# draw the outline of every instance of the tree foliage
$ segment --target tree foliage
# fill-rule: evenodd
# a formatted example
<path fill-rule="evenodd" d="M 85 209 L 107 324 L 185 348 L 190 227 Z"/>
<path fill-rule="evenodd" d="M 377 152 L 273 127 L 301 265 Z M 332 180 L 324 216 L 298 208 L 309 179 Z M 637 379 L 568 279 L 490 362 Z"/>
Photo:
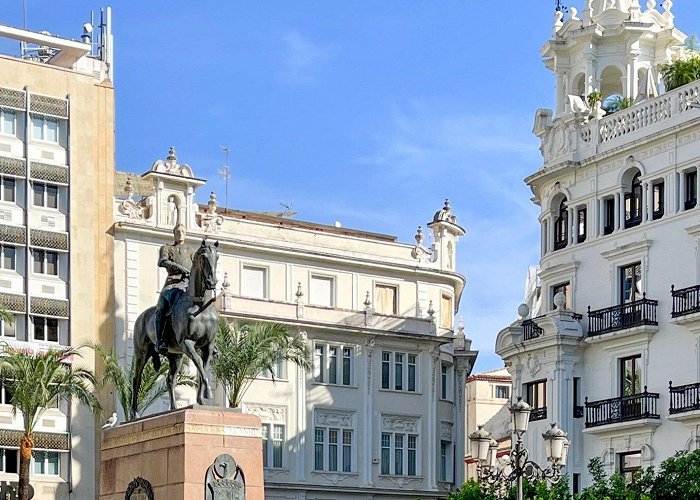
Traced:
<path fill-rule="evenodd" d="M 161 366 L 156 370 L 150 358 L 144 367 L 142 374 L 142 380 L 137 399 L 137 411 L 135 415 L 131 409 L 131 404 L 133 388 L 133 381 L 135 374 L 135 365 L 133 357 L 128 369 L 124 368 L 122 364 L 114 353 L 94 344 L 87 346 L 94 350 L 103 363 L 103 375 L 99 385 L 112 385 L 118 402 L 122 409 L 126 421 L 132 420 L 143 413 L 156 401 L 168 392 L 167 377 L 169 366 L 168 359 L 163 356 Z M 195 387 L 195 378 L 178 372 L 175 382 L 175 386 Z"/>
<path fill-rule="evenodd" d="M 250 385 L 261 373 L 268 372 L 274 377 L 273 368 L 276 363 L 283 360 L 289 361 L 305 369 L 311 368 L 309 349 L 300 336 L 290 336 L 285 325 L 272 322 L 253 322 L 229 323 L 221 318 L 215 342 L 215 354 L 212 365 L 215 376 L 224 386 L 228 402 L 231 407 L 239 407 L 243 397 Z"/>
<path fill-rule="evenodd" d="M 73 365 L 75 359 L 80 357 L 79 352 L 73 348 L 35 352 L 14 348 L 6 345 L 1 348 L 0 359 L 0 380 L 10 394 L 13 413 L 21 412 L 23 421 L 23 434 L 18 444 L 20 448 L 19 487 L 19 498 L 23 500 L 28 498 L 29 490 L 29 470 L 34 440 L 34 430 L 37 423 L 46 410 L 56 401 L 75 399 L 82 403 L 95 415 L 101 414 L 101 406 L 94 393 L 95 379 L 92 371 Z"/>
<path fill-rule="evenodd" d="M 696 450 L 690 453 L 686 451 L 677 452 L 674 457 L 669 458 L 662 463 L 660 469 L 653 482 L 653 500 L 692 500 L 700 498 L 700 450 Z"/>
<path fill-rule="evenodd" d="M 668 64 L 661 66 L 661 73 L 667 92 L 700 79 L 700 54 L 694 53 L 685 59 L 680 59 Z"/>

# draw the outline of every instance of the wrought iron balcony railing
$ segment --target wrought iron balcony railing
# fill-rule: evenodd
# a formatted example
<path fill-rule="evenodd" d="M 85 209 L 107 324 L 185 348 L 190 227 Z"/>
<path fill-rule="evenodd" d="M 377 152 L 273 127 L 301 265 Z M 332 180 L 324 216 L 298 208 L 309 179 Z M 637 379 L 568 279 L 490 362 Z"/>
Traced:
<path fill-rule="evenodd" d="M 649 299 L 644 294 L 642 299 L 628 303 L 593 311 L 588 306 L 588 316 L 589 320 L 588 335 L 589 337 L 643 325 L 658 325 L 656 310 L 657 312 L 658 301 Z"/>
<path fill-rule="evenodd" d="M 669 382 L 669 390 L 670 398 L 669 413 L 672 414 L 696 410 L 700 410 L 700 383 L 691 384 L 673 387 L 671 382 Z"/>
<path fill-rule="evenodd" d="M 533 421 L 544 420 L 547 418 L 547 409 L 546 407 L 542 407 L 540 408 L 533 408 L 529 416 L 529 421 Z"/>
<path fill-rule="evenodd" d="M 645 385 L 643 393 L 597 401 L 589 402 L 587 397 L 585 403 L 585 424 L 586 428 L 642 419 L 660 419 L 657 409 L 659 393 L 648 393 Z"/>
<path fill-rule="evenodd" d="M 671 288 L 672 302 L 672 317 L 678 317 L 698 312 L 700 312 L 700 285 L 696 285 L 691 287 L 675 290 L 673 284 Z"/>
<path fill-rule="evenodd" d="M 543 334 L 544 330 L 535 323 L 533 319 L 527 319 L 522 322 L 523 332 L 523 341 L 525 341 L 540 337 Z"/>

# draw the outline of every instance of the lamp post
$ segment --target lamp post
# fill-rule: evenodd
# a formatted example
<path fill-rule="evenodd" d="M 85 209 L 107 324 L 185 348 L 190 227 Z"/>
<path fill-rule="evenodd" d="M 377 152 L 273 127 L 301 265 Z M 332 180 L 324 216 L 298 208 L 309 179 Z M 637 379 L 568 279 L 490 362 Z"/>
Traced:
<path fill-rule="evenodd" d="M 545 469 L 529 459 L 529 453 L 523 442 L 523 437 L 527 430 L 532 408 L 518 396 L 518 401 L 509 408 L 512 416 L 513 426 L 516 442 L 509 455 L 509 460 L 507 466 L 499 466 L 497 458 L 498 444 L 482 426 L 469 436 L 471 444 L 471 451 L 472 457 L 478 460 L 478 475 L 480 480 L 493 484 L 503 481 L 510 483 L 517 482 L 517 500 L 523 500 L 523 478 L 545 480 L 552 484 L 558 483 L 562 476 L 561 469 L 565 467 L 570 443 L 566 438 L 567 434 L 559 428 L 556 423 L 552 423 L 550 429 L 542 435 L 545 442 L 547 460 L 551 465 Z"/>

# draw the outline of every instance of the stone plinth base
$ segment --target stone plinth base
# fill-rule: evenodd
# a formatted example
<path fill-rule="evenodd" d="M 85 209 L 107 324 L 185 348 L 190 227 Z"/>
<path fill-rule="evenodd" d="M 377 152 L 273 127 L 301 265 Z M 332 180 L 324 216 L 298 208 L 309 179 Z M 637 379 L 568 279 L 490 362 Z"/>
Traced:
<path fill-rule="evenodd" d="M 226 454 L 232 456 L 245 475 L 246 500 L 264 500 L 261 430 L 260 418 L 229 409 L 216 407 L 193 406 L 144 418 L 103 431 L 101 449 L 100 500 L 123 500 L 130 483 L 139 475 L 152 485 L 155 499 L 176 500 L 205 499 L 205 477 L 208 469 L 219 455 Z"/>

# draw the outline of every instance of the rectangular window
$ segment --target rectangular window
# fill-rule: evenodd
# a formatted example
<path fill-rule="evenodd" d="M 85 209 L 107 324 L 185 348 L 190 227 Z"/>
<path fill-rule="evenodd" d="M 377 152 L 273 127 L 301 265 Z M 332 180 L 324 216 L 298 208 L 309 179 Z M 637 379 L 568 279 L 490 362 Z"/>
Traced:
<path fill-rule="evenodd" d="M 641 355 L 637 355 L 620 359 L 620 396 L 629 396 L 642 393 L 642 374 Z"/>
<path fill-rule="evenodd" d="M 34 328 L 34 340 L 49 342 L 59 342 L 59 328 L 58 319 L 33 316 L 32 320 Z"/>
<path fill-rule="evenodd" d="M 574 418 L 583 418 L 584 414 L 584 408 L 581 404 L 581 377 L 573 377 L 573 414 Z"/>
<path fill-rule="evenodd" d="M 248 266 L 243 266 L 241 273 L 241 295 L 245 297 L 261 299 L 267 298 L 267 268 Z"/>
<path fill-rule="evenodd" d="M 441 363 L 441 399 L 446 400 L 448 392 L 448 367 L 445 363 Z"/>
<path fill-rule="evenodd" d="M 447 441 L 440 441 L 440 481 L 444 482 L 448 482 L 448 463 L 449 451 L 451 443 Z"/>
<path fill-rule="evenodd" d="M 577 243 L 582 243 L 586 240 L 587 234 L 587 207 L 582 207 L 577 209 Z"/>
<path fill-rule="evenodd" d="M 619 473 L 624 477 L 626 484 L 632 483 L 636 473 L 640 472 L 642 468 L 641 463 L 641 452 L 637 451 L 636 452 L 624 453 L 619 454 Z"/>
<path fill-rule="evenodd" d="M 375 287 L 375 312 L 381 314 L 394 315 L 398 314 L 397 291 L 397 287 L 395 286 L 377 284 Z"/>
<path fill-rule="evenodd" d="M 577 495 L 581 492 L 580 475 L 579 473 L 574 473 L 572 476 L 572 494 Z"/>
<path fill-rule="evenodd" d="M 441 320 L 440 325 L 441 327 L 451 329 L 452 327 L 454 312 L 452 305 L 452 297 L 446 294 L 442 294 L 441 299 L 441 307 L 440 316 Z"/>
<path fill-rule="evenodd" d="M 5 337 L 16 338 L 16 319 L 14 322 L 0 321 L 0 336 Z"/>
<path fill-rule="evenodd" d="M 697 170 L 693 170 L 685 173 L 685 182 L 684 205 L 685 211 L 694 208 L 697 204 Z"/>
<path fill-rule="evenodd" d="M 0 245 L 0 268 L 7 270 L 16 270 L 16 250 L 14 246 L 4 245 Z"/>
<path fill-rule="evenodd" d="M 381 475 L 401 475 L 416 476 L 418 473 L 418 435 L 414 434 L 396 433 L 382 433 L 381 440 Z"/>
<path fill-rule="evenodd" d="M 382 388 L 400 391 L 416 392 L 417 388 L 417 355 L 412 353 L 392 352 L 382 351 Z"/>
<path fill-rule="evenodd" d="M 14 449 L 0 448 L 0 471 L 7 473 L 11 473 L 16 474 L 19 472 L 18 467 L 19 462 L 18 455 L 18 450 Z"/>
<path fill-rule="evenodd" d="M 277 424 L 273 425 L 272 448 L 272 468 L 282 468 L 283 458 L 284 430 L 285 430 L 283 425 Z"/>
<path fill-rule="evenodd" d="M 316 276 L 312 275 L 310 282 L 310 299 L 309 303 L 314 305 L 326 307 L 334 307 L 334 286 L 335 282 L 334 278 L 325 276 Z"/>
<path fill-rule="evenodd" d="M 33 206 L 57 209 L 58 205 L 59 190 L 58 186 L 50 184 L 35 182 L 32 183 L 33 195 Z"/>
<path fill-rule="evenodd" d="M 552 287 L 552 294 L 551 298 L 552 302 L 552 310 L 557 308 L 554 301 L 554 297 L 560 292 L 564 294 L 566 300 L 564 308 L 567 310 L 571 310 L 571 288 L 569 282 L 565 282 Z"/>
<path fill-rule="evenodd" d="M 58 476 L 60 471 L 60 460 L 58 452 L 48 451 L 38 451 L 36 450 L 32 452 L 32 457 L 34 465 L 33 470 L 34 475 L 47 475 Z"/>
<path fill-rule="evenodd" d="M 59 273 L 58 269 L 59 265 L 59 260 L 58 253 L 56 252 L 44 250 L 35 250 L 32 250 L 33 266 L 33 272 L 37 274 L 44 274 L 57 276 Z"/>
<path fill-rule="evenodd" d="M 16 182 L 14 178 L 0 176 L 0 182 L 2 189 L 0 189 L 0 200 L 7 202 L 15 202 L 16 198 Z"/>
<path fill-rule="evenodd" d="M 615 198 L 608 198 L 603 200 L 604 208 L 604 227 L 603 231 L 604 235 L 610 234 L 614 231 L 615 225 Z"/>
<path fill-rule="evenodd" d="M 1 396 L 0 403 L 7 405 L 12 405 L 12 399 L 13 393 L 11 389 L 5 384 L 0 384 L 0 398 Z"/>
<path fill-rule="evenodd" d="M 353 384 L 354 368 L 354 356 L 355 348 L 350 346 L 316 343 L 314 351 L 314 380 L 320 383 L 349 386 Z"/>
<path fill-rule="evenodd" d="M 269 379 L 273 379 L 273 380 L 286 378 L 286 362 L 284 359 L 280 359 L 273 363 L 272 363 L 270 368 L 265 370 L 258 375 L 258 378 Z"/>
<path fill-rule="evenodd" d="M 500 399 L 509 399 L 510 397 L 510 387 L 505 385 L 496 385 L 495 388 L 495 398 Z"/>
<path fill-rule="evenodd" d="M 16 135 L 16 116 L 14 111 L 4 109 L 0 109 L 0 134 L 12 135 Z"/>
<path fill-rule="evenodd" d="M 269 441 L 270 429 L 270 424 L 263 423 L 261 427 L 262 431 L 262 445 L 263 465 L 264 469 L 269 467 L 269 461 L 270 445 Z"/>
<path fill-rule="evenodd" d="M 620 268 L 620 303 L 623 304 L 633 302 L 642 298 L 642 287 L 641 264 L 642 263 L 638 262 Z"/>
<path fill-rule="evenodd" d="M 353 429 L 339 427 L 333 428 L 315 427 L 315 470 L 353 472 Z"/>
<path fill-rule="evenodd" d="M 31 120 L 32 124 L 32 137 L 34 140 L 38 140 L 55 143 L 58 143 L 59 124 L 57 119 L 40 116 L 32 116 Z"/>
<path fill-rule="evenodd" d="M 526 384 L 526 388 L 525 392 L 527 400 L 526 402 L 534 409 L 546 409 L 546 380 L 542 380 L 534 382 Z"/>
<path fill-rule="evenodd" d="M 656 220 L 664 216 L 664 181 L 659 181 L 661 182 L 654 183 L 652 187 L 652 220 Z"/>

